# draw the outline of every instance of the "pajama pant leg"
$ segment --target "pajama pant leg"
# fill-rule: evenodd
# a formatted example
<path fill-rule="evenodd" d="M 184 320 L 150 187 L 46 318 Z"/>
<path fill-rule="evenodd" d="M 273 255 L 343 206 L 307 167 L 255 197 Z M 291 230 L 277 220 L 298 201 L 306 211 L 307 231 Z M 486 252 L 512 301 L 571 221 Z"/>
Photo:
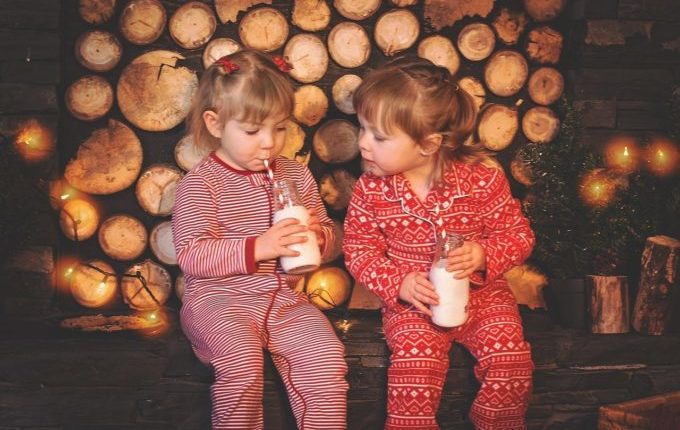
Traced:
<path fill-rule="evenodd" d="M 441 399 L 441 394 L 449 364 L 448 354 L 451 346 L 451 341 L 444 331 L 433 326 L 428 318 L 414 312 L 406 312 L 387 317 L 384 324 L 386 338 L 391 351 L 390 364 L 388 371 L 387 416 L 385 429 L 392 430 L 402 429 L 421 430 L 435 430 L 439 428 L 435 418 Z"/>
<path fill-rule="evenodd" d="M 212 412 L 211 417 L 213 429 L 250 430 L 260 430 L 264 427 L 262 402 L 263 394 L 263 335 L 257 328 L 255 320 L 256 313 L 250 316 L 247 310 L 241 309 L 218 298 L 209 298 L 190 310 L 182 308 L 182 326 L 198 358 L 213 367 L 215 380 L 211 388 Z"/>
<path fill-rule="evenodd" d="M 344 357 L 344 346 L 337 337 L 326 317 L 314 306 L 296 298 L 278 298 L 267 325 L 269 336 L 269 348 L 274 362 L 284 382 L 299 429 L 303 430 L 324 429 L 346 429 L 347 392 L 348 385 L 345 379 L 347 367 Z"/>
<path fill-rule="evenodd" d="M 526 429 L 525 416 L 531 394 L 533 365 L 529 343 L 524 340 L 522 325 L 515 298 L 507 287 L 502 289 L 493 289 L 488 292 L 479 292 L 480 296 L 471 302 L 471 317 L 456 341 L 462 343 L 478 361 L 475 367 L 475 374 L 481 385 L 480 389 L 472 405 L 469 416 L 476 428 L 481 430 L 512 429 Z"/>

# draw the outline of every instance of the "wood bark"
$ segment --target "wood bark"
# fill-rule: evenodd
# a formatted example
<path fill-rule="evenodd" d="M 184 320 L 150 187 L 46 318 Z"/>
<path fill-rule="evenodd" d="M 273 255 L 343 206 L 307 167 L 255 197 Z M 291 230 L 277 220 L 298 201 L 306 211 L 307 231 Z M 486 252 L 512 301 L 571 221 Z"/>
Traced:
<path fill-rule="evenodd" d="M 377 20 L 374 31 L 374 38 L 377 45 L 386 56 L 392 56 L 411 47 L 416 41 L 419 35 L 420 29 L 420 24 L 416 16 L 408 10 L 404 9 L 394 9 L 381 15 Z"/>
<path fill-rule="evenodd" d="M 174 202 L 176 189 L 183 175 L 181 171 L 172 166 L 159 164 L 148 167 L 146 171 L 141 174 L 137 182 L 135 192 L 138 202 L 142 208 L 148 213 L 155 216 L 165 216 L 170 215 Z"/>
<path fill-rule="evenodd" d="M 522 89 L 528 77 L 528 65 L 525 58 L 519 53 L 515 51 L 506 50 L 497 52 L 487 61 L 484 71 L 484 79 L 490 91 L 497 96 L 506 97 L 516 94 Z"/>
<path fill-rule="evenodd" d="M 382 0 L 334 0 L 334 7 L 343 17 L 356 21 L 368 18 L 376 12 L 380 6 Z"/>
<path fill-rule="evenodd" d="M 362 26 L 352 22 L 342 22 L 335 26 L 329 33 L 327 41 L 329 53 L 333 60 L 341 66 L 347 68 L 355 68 L 365 64 L 370 55 L 371 45 L 368 35 Z"/>
<path fill-rule="evenodd" d="M 331 11 L 325 0 L 295 0 L 292 13 L 292 24 L 304 30 L 313 32 L 322 30 L 326 28 L 330 22 L 331 15 Z"/>
<path fill-rule="evenodd" d="M 529 58 L 533 61 L 539 64 L 557 64 L 560 58 L 563 44 L 563 36 L 557 31 L 549 27 L 546 26 L 534 29 L 529 33 L 526 51 Z"/>
<path fill-rule="evenodd" d="M 84 264 L 79 264 L 74 270 L 71 276 L 70 289 L 72 296 L 81 306 L 89 308 L 100 308 L 113 303 L 118 291 L 118 280 L 113 268 L 106 262 L 99 260 L 94 260 Z M 113 276 L 104 274 L 101 272 L 114 273 Z"/>
<path fill-rule="evenodd" d="M 323 123 L 316 132 L 313 139 L 313 147 L 316 154 L 323 162 L 332 164 L 343 163 L 352 160 L 359 154 L 358 139 L 358 130 L 356 126 L 347 120 L 335 119 Z"/>
<path fill-rule="evenodd" d="M 495 47 L 495 35 L 492 29 L 487 25 L 483 23 L 473 23 L 465 26 L 459 33 L 457 41 L 457 45 L 460 52 L 466 59 L 473 61 L 479 61 L 487 58 L 493 51 Z"/>
<path fill-rule="evenodd" d="M 316 35 L 305 33 L 301 33 L 292 37 L 286 44 L 284 51 L 284 58 L 292 65 L 293 69 L 289 72 L 290 76 L 301 83 L 312 83 L 321 79 L 326 73 L 328 69 L 329 55 L 324 42 Z"/>
<path fill-rule="evenodd" d="M 138 219 L 126 214 L 121 214 L 109 217 L 104 221 L 99 229 L 98 236 L 98 240 L 101 248 L 107 256 L 120 261 L 128 261 L 136 259 L 143 253 L 146 248 L 148 240 L 148 235 L 145 227 Z"/>
<path fill-rule="evenodd" d="M 111 119 L 108 123 L 108 127 L 95 130 L 90 137 L 80 145 L 76 157 L 67 164 L 64 175 L 69 184 L 81 191 L 92 194 L 107 195 L 123 190 L 133 184 L 141 169 L 143 154 L 141 143 L 138 137 L 129 127 L 122 123 Z"/>
<path fill-rule="evenodd" d="M 435 64 L 444 67 L 448 69 L 452 76 L 456 74 L 460 66 L 460 58 L 456 49 L 450 39 L 440 35 L 432 35 L 424 39 L 419 43 L 417 51 L 418 56 L 430 60 Z"/>
<path fill-rule="evenodd" d="M 589 311 L 591 332 L 599 334 L 612 334 L 627 333 L 629 330 L 629 311 L 628 286 L 628 278 L 624 276 L 609 276 L 589 275 L 585 278 L 589 294 Z"/>
<path fill-rule="evenodd" d="M 184 61 L 185 57 L 176 52 L 164 50 L 157 50 L 144 53 L 133 60 L 122 72 L 117 84 L 116 95 L 120 109 L 125 118 L 139 128 L 146 131 L 164 131 L 173 128 L 182 122 L 189 110 L 194 93 L 198 86 L 198 79 L 197 74 L 194 70 L 177 64 L 180 59 Z"/>
<path fill-rule="evenodd" d="M 515 45 L 518 41 L 525 28 L 528 21 L 526 15 L 522 12 L 516 11 L 512 11 L 507 8 L 502 8 L 500 14 L 493 22 L 493 26 L 497 34 L 500 41 L 507 45 Z"/>
<path fill-rule="evenodd" d="M 118 63 L 122 56 L 122 46 L 114 34 L 106 31 L 96 30 L 92 30 L 84 33 L 75 41 L 75 56 L 79 63 L 90 70 L 98 72 L 105 72 L 114 68 Z"/>
<path fill-rule="evenodd" d="M 65 98 L 65 103 L 69 111 L 74 117 L 84 121 L 93 121 L 102 117 L 109 111 L 113 103 L 113 89 L 107 80 L 100 76 L 94 75 L 88 75 L 79 79 L 70 85 L 66 91 Z"/>
<path fill-rule="evenodd" d="M 550 67 L 541 67 L 531 74 L 528 84 L 528 89 L 530 97 L 535 103 L 547 106 L 557 101 L 562 94 L 564 89 L 564 79 L 562 75 L 557 69 Z"/>
<path fill-rule="evenodd" d="M 326 115 L 328 108 L 328 99 L 324 92 L 320 87 L 313 85 L 304 85 L 297 88 L 294 95 L 294 109 L 293 114 L 296 120 L 300 123 L 307 126 L 313 126 L 319 123 Z"/>
<path fill-rule="evenodd" d="M 97 25 L 108 21 L 113 15 L 115 11 L 116 0 L 79 0 L 79 13 L 83 20 L 91 24 Z"/>
<path fill-rule="evenodd" d="M 519 127 L 518 114 L 517 109 L 500 104 L 491 104 L 486 106 L 481 112 L 481 116 L 478 126 L 478 133 L 479 139 L 488 150 L 499 151 L 509 146 L 512 142 L 516 134 Z"/>
<path fill-rule="evenodd" d="M 336 80 L 332 87 L 332 96 L 335 106 L 342 112 L 348 114 L 355 114 L 356 112 L 353 105 L 353 96 L 356 89 L 362 82 L 362 78 L 354 74 L 346 74 Z"/>
<path fill-rule="evenodd" d="M 177 258 L 175 251 L 171 225 L 171 221 L 163 221 L 155 226 L 152 230 L 149 242 L 152 251 L 161 263 L 168 265 L 178 265 Z"/>
<path fill-rule="evenodd" d="M 204 68 L 206 69 L 217 60 L 225 56 L 227 56 L 241 50 L 241 46 L 237 42 L 230 38 L 217 38 L 210 41 L 205 48 L 202 57 Z"/>
<path fill-rule="evenodd" d="M 147 45 L 157 40 L 162 34 L 166 24 L 167 16 L 164 6 L 159 0 L 131 0 L 125 7 L 122 12 L 119 22 L 119 27 L 123 37 L 131 43 L 138 45 Z"/>
<path fill-rule="evenodd" d="M 426 20 L 430 22 L 435 31 L 439 31 L 444 27 L 453 25 L 458 21 L 467 16 L 471 17 L 475 16 L 479 16 L 483 18 L 487 17 L 493 8 L 494 0 L 462 0 L 458 1 L 444 0 L 424 0 L 424 15 Z"/>
<path fill-rule="evenodd" d="M 347 208 L 357 179 L 344 169 L 339 169 L 323 176 L 319 182 L 319 192 L 322 199 L 328 206 L 334 210 L 342 210 Z"/>
<path fill-rule="evenodd" d="M 655 236 L 647 238 L 641 261 L 641 277 L 633 313 L 633 327 L 640 333 L 655 335 L 661 335 L 669 330 L 672 319 L 677 311 L 678 301 L 680 301 L 680 277 L 678 273 L 680 266 L 680 241 L 667 236 Z"/>
<path fill-rule="evenodd" d="M 267 52 L 275 51 L 285 44 L 289 34 L 289 26 L 285 16 L 279 10 L 268 7 L 255 9 L 249 12 L 242 18 L 239 24 L 239 34 L 241 41 L 246 47 Z"/>
<path fill-rule="evenodd" d="M 161 307 L 168 299 L 172 290 L 172 283 L 171 278 L 167 270 L 160 265 L 148 259 L 140 263 L 130 266 L 127 270 L 121 282 L 121 290 L 123 299 L 132 309 L 141 310 L 152 310 Z"/>
<path fill-rule="evenodd" d="M 529 141 L 537 143 L 547 143 L 552 141 L 556 136 L 559 131 L 560 121 L 558 117 L 550 108 L 542 106 L 535 106 L 528 110 L 524 115 L 522 119 L 522 131 Z"/>
<path fill-rule="evenodd" d="M 528 14 L 537 22 L 543 22 L 551 20 L 557 17 L 563 10 L 568 0 L 524 0 L 524 6 Z"/>
<path fill-rule="evenodd" d="M 198 1 L 192 1 L 181 6 L 172 16 L 169 22 L 168 26 L 170 34 L 174 41 L 180 46 L 186 49 L 196 49 L 206 44 L 210 39 L 216 30 L 217 22 L 216 18 L 210 7 L 205 4 Z"/>
<path fill-rule="evenodd" d="M 175 146 L 174 157 L 178 166 L 185 171 L 189 171 L 207 156 L 212 150 L 212 148 L 200 147 L 196 146 L 192 134 L 187 134 L 180 139 Z"/>

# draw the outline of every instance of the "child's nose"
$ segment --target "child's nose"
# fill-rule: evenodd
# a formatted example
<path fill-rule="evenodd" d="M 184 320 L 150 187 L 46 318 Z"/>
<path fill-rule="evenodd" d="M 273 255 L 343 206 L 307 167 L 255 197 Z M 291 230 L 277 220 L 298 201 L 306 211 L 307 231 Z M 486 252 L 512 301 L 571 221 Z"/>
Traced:
<path fill-rule="evenodd" d="M 272 134 L 270 133 L 265 133 L 262 135 L 261 142 L 261 147 L 267 149 L 272 148 L 274 145 L 274 139 Z"/>
<path fill-rule="evenodd" d="M 359 135 L 358 143 L 360 151 L 368 151 L 370 147 L 370 140 L 367 138 L 365 133 Z"/>

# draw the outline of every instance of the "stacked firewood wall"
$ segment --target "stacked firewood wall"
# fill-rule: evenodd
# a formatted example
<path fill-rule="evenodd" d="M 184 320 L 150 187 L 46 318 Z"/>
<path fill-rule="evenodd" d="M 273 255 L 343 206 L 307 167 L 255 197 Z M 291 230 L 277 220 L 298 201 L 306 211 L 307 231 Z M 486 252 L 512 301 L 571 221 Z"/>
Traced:
<path fill-rule="evenodd" d="M 531 172 L 518 155 L 526 141 L 549 144 L 559 130 L 560 116 L 552 107 L 565 90 L 560 65 L 564 41 L 561 16 L 567 0 L 450 2 L 443 0 L 374 0 L 362 2 L 344 0 L 240 1 L 81 0 L 67 2 L 63 102 L 66 109 L 61 144 L 63 175 L 52 185 L 52 196 L 68 196 L 57 201 L 62 241 L 61 269 L 69 273 L 69 286 L 76 303 L 92 309 L 124 303 L 136 310 L 152 309 L 174 299 L 173 288 L 181 295 L 183 279 L 176 264 L 169 222 L 175 189 L 182 176 L 207 154 L 198 151 L 183 124 L 201 72 L 220 56 L 248 47 L 284 56 L 293 68 L 290 73 L 297 86 L 294 119 L 289 123 L 284 155 L 309 166 L 319 183 L 321 195 L 340 233 L 354 182 L 361 173 L 357 122 L 350 98 L 366 72 L 401 54 L 419 55 L 449 69 L 461 87 L 473 96 L 479 109 L 478 137 L 512 173 L 517 194 L 531 182 Z M 326 264 L 337 268 L 326 275 L 336 281 L 330 290 L 317 290 L 323 282 L 300 286 L 326 309 L 346 303 L 353 286 L 347 278 L 336 274 L 343 265 L 340 247 Z M 374 307 L 376 303 L 355 285 L 351 307 Z"/>

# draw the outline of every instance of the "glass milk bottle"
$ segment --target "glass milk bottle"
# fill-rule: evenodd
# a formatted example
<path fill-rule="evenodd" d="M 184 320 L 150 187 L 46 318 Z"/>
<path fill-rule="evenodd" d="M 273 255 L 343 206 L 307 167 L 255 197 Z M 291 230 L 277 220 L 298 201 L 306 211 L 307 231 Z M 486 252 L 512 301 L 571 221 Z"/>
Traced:
<path fill-rule="evenodd" d="M 434 323 L 442 327 L 454 327 L 462 325 L 468 319 L 467 307 L 469 296 L 469 278 L 461 279 L 456 279 L 453 272 L 446 271 L 447 259 L 448 252 L 463 245 L 463 237 L 457 234 L 449 234 L 437 240 L 437 242 L 434 261 L 429 274 L 429 279 L 434 286 L 439 298 L 439 305 L 431 305 L 431 310 L 433 314 L 432 319 Z"/>
<path fill-rule="evenodd" d="M 272 188 L 274 201 L 274 208 L 273 223 L 288 218 L 294 218 L 299 220 L 301 224 L 307 226 L 310 216 L 308 211 L 303 205 L 298 193 L 295 181 L 289 180 L 279 180 L 274 183 Z M 280 262 L 282 267 L 287 273 L 294 274 L 300 274 L 314 270 L 319 267 L 321 260 L 320 252 L 315 232 L 308 230 L 306 233 L 307 241 L 290 245 L 288 248 L 299 252 L 300 256 L 280 256 Z"/>

